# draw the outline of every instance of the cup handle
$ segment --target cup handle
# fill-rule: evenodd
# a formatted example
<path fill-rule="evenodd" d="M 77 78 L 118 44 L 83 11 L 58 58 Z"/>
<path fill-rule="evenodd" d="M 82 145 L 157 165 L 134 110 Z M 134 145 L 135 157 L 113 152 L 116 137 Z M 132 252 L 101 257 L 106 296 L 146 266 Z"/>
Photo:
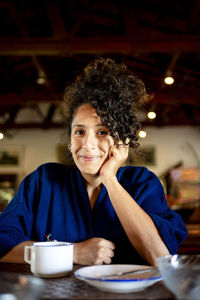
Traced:
<path fill-rule="evenodd" d="M 24 253 L 24 258 L 25 262 L 29 263 L 30 265 L 31 263 L 31 256 L 32 252 L 30 251 L 32 251 L 32 247 L 30 246 L 25 246 Z"/>

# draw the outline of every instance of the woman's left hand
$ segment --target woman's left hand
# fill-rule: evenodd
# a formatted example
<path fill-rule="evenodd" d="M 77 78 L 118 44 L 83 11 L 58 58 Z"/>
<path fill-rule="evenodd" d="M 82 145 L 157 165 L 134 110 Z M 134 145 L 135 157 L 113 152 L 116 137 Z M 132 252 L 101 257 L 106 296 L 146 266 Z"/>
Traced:
<path fill-rule="evenodd" d="M 122 165 L 126 160 L 128 156 L 129 150 L 129 146 L 124 144 L 119 144 L 121 145 L 114 145 L 110 147 L 109 151 L 108 158 L 102 166 L 100 170 L 100 176 L 102 180 L 102 184 L 103 183 L 108 179 L 111 177 L 116 176 L 117 171 Z"/>

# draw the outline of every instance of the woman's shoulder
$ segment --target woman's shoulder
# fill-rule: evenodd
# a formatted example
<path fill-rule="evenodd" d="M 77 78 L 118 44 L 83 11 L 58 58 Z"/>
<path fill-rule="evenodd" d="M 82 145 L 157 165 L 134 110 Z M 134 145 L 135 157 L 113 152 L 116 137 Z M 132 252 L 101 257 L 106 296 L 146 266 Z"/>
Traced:
<path fill-rule="evenodd" d="M 146 167 L 142 166 L 123 166 L 125 167 L 121 167 L 118 172 L 118 176 L 119 180 L 120 178 L 122 179 L 124 178 L 136 181 L 143 181 L 150 180 L 155 179 L 153 180 L 158 180 L 158 177 L 151 171 Z"/>
<path fill-rule="evenodd" d="M 149 193 L 156 190 L 159 191 L 163 190 L 162 184 L 161 183 L 158 177 L 151 171 L 146 167 L 141 166 L 126 166 L 121 168 L 120 169 L 118 175 L 118 179 L 121 184 L 125 187 L 125 189 L 129 191 L 132 190 L 140 194 L 146 191 L 144 194 L 148 192 Z M 134 197 L 136 197 L 136 194 L 134 194 Z"/>
<path fill-rule="evenodd" d="M 53 171 L 58 170 L 65 170 L 70 169 L 74 166 L 69 165 L 69 166 L 65 164 L 54 162 L 49 162 L 39 165 L 37 169 L 36 168 L 36 172 L 38 169 L 38 171 L 43 170 Z"/>
<path fill-rule="evenodd" d="M 132 174 L 137 176 L 139 174 L 150 174 L 151 172 L 147 167 L 141 166 L 132 166 L 134 165 L 130 166 L 130 165 L 128 166 L 124 166 L 119 169 L 119 173 L 123 174 L 121 175 Z"/>
<path fill-rule="evenodd" d="M 74 170 L 74 166 L 69 166 L 64 164 L 53 162 L 49 162 L 40 165 L 25 178 L 32 179 L 37 178 L 41 179 L 48 178 L 50 179 L 57 178 L 57 179 L 61 177 L 70 175 L 73 170 Z"/>

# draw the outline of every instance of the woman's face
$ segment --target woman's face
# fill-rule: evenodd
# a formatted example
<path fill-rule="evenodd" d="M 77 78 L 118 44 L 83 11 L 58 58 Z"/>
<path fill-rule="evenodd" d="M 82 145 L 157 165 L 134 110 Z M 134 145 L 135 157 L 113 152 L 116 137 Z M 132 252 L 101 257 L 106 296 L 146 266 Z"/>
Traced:
<path fill-rule="evenodd" d="M 108 128 L 103 125 L 100 118 L 96 113 L 95 109 L 88 104 L 84 104 L 78 108 L 75 112 L 74 117 L 72 122 L 71 139 L 71 150 L 74 161 L 76 165 L 79 169 L 83 175 L 96 175 L 99 171 L 106 159 L 107 161 L 110 146 L 114 144 L 113 138 L 109 135 Z"/>

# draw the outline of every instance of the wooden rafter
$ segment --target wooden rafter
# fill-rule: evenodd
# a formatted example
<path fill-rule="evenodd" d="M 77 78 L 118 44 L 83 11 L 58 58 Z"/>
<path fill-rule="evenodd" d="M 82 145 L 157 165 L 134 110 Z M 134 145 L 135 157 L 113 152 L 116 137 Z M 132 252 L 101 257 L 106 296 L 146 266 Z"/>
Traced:
<path fill-rule="evenodd" d="M 118 53 L 128 54 L 135 51 L 146 52 L 154 52 L 171 53 L 175 51 L 190 52 L 200 52 L 200 36 L 179 36 L 179 37 L 167 35 L 161 35 L 163 36 L 143 37 L 140 36 L 131 38 L 121 37 L 98 37 L 70 38 L 66 39 L 44 38 L 10 38 L 4 39 L 0 38 L 0 55 L 44 55 L 77 54 Z"/>

